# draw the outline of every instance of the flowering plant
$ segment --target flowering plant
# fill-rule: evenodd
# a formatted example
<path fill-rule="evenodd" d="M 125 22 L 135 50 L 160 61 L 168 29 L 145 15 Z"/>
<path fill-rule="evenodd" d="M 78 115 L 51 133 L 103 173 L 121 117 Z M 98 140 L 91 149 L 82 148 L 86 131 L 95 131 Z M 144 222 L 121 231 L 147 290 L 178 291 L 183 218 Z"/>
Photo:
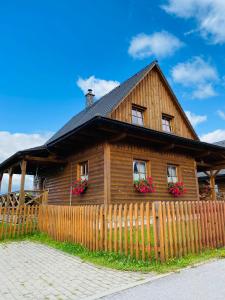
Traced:
<path fill-rule="evenodd" d="M 79 195 L 83 194 L 86 190 L 88 186 L 88 181 L 85 179 L 81 179 L 81 178 L 77 180 L 73 183 L 71 191 L 71 193 L 75 195 Z"/>
<path fill-rule="evenodd" d="M 171 182 L 169 183 L 168 184 L 168 189 L 169 193 L 173 195 L 174 197 L 178 197 L 181 196 L 186 193 L 187 190 L 184 187 L 184 186 L 183 182 L 177 182 L 175 183 Z"/>
<path fill-rule="evenodd" d="M 155 188 L 154 186 L 152 177 L 146 177 L 146 179 L 142 179 L 136 180 L 134 182 L 134 186 L 136 190 L 137 191 L 141 193 L 151 193 L 155 192 Z"/>

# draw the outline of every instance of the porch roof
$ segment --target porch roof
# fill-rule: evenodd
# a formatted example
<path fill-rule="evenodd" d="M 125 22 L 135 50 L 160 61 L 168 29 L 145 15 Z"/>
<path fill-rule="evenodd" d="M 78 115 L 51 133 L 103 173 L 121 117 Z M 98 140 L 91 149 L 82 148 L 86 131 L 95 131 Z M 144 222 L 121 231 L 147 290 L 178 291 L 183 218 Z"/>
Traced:
<path fill-rule="evenodd" d="M 158 131 L 151 129 L 123 122 L 100 116 L 96 116 L 87 122 L 66 135 L 48 144 L 48 148 L 55 151 L 62 151 L 70 145 L 74 145 L 78 141 L 83 144 L 87 144 L 94 141 L 93 139 L 100 141 L 104 140 L 111 142 L 118 142 L 120 141 L 133 143 L 155 147 L 154 148 L 159 151 L 164 152 L 170 151 L 182 153 L 189 155 L 196 159 L 199 171 L 208 170 L 213 167 L 216 169 L 221 167 L 222 165 L 225 166 L 225 147 L 218 145 L 199 141 L 186 138 L 172 134 Z"/>
<path fill-rule="evenodd" d="M 120 142 L 125 142 L 148 146 L 152 147 L 158 151 L 165 152 L 171 151 L 191 156 L 197 161 L 198 171 L 202 171 L 212 169 L 221 169 L 225 167 L 225 147 L 217 145 L 189 139 L 171 134 L 150 129 L 123 122 L 100 116 L 95 116 L 95 117 L 59 138 L 42 146 L 21 151 L 18 152 L 0 164 L 0 174 L 23 159 L 31 160 L 27 167 L 27 174 L 35 174 L 37 166 L 47 167 L 45 165 L 58 165 L 66 163 L 66 157 L 75 150 L 79 150 L 94 143 L 101 143 L 107 141 L 111 143 Z"/>

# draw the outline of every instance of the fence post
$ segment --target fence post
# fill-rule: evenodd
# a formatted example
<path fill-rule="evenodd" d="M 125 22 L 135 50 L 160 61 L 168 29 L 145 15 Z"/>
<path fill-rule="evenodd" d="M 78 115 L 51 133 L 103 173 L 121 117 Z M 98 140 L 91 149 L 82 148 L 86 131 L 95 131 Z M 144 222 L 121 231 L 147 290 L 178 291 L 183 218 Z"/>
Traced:
<path fill-rule="evenodd" d="M 163 262 L 165 261 L 164 242 L 163 227 L 162 209 L 162 205 L 161 202 L 157 201 L 158 202 L 154 202 L 155 220 L 154 233 L 155 231 L 155 241 L 157 249 L 157 255 L 156 260 L 159 256 L 160 257 L 160 261 Z"/>

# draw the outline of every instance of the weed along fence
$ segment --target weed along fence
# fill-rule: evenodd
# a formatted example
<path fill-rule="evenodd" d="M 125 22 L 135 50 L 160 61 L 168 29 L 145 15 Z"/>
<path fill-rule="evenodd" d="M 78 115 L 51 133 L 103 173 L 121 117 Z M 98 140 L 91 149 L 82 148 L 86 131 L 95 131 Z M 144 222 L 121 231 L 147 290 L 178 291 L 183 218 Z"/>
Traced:
<path fill-rule="evenodd" d="M 4 207 L 0 207 L 0 240 L 14 238 L 22 236 L 36 232 L 38 229 L 38 211 L 39 207 L 40 206 L 36 205 L 34 206 Z"/>
<path fill-rule="evenodd" d="M 190 253 L 198 253 L 205 249 L 217 248 L 225 246 L 225 202 L 221 201 L 187 202 L 163 202 L 139 203 L 133 204 L 101 206 L 97 205 L 91 206 L 41 206 L 39 212 L 39 229 L 59 241 L 68 241 L 82 244 L 91 250 L 101 250 L 119 253 L 129 255 L 138 259 L 149 260 L 153 259 L 165 261 L 171 258 L 184 256 Z"/>

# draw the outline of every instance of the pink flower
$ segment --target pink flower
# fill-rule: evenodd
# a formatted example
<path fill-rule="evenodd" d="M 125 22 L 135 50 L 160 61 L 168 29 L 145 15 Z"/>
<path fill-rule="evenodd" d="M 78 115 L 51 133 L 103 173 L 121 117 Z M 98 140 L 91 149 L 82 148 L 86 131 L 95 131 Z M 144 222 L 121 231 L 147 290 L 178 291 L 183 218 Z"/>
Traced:
<path fill-rule="evenodd" d="M 80 178 L 78 179 L 74 182 L 72 186 L 71 193 L 75 195 L 80 195 L 85 192 L 88 186 L 88 181 L 86 179 L 82 179 Z"/>
<path fill-rule="evenodd" d="M 155 187 L 154 189 L 153 181 L 152 177 L 147 177 L 146 179 L 142 179 L 136 180 L 134 182 L 134 186 L 137 191 L 141 193 L 150 193 L 155 192 Z"/>

